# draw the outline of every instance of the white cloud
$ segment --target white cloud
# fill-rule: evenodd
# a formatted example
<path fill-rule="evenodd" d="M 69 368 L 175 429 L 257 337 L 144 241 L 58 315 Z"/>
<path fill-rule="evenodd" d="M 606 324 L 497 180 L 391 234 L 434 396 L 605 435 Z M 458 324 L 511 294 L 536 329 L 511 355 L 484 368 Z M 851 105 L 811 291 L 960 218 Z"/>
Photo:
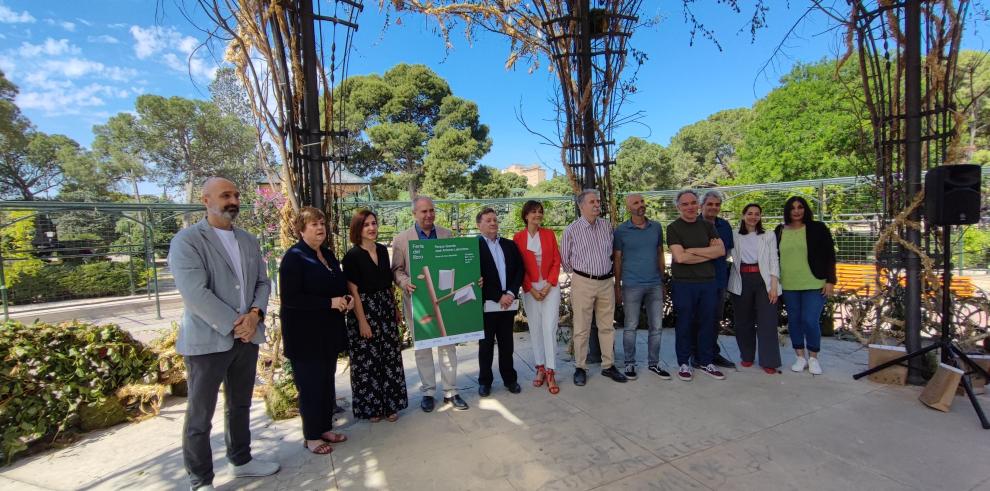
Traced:
<path fill-rule="evenodd" d="M 104 79 L 108 79 L 116 81 L 127 81 L 137 75 L 136 70 L 129 68 L 124 68 L 111 66 L 107 66 L 102 63 L 86 59 L 72 57 L 64 60 L 47 60 L 42 63 L 41 68 L 45 71 L 63 76 L 69 79 L 75 79 L 87 76 L 97 76 Z"/>
<path fill-rule="evenodd" d="M 176 32 L 171 28 L 165 29 L 158 26 L 153 26 L 146 29 L 134 24 L 129 30 L 135 41 L 134 48 L 136 56 L 140 59 L 145 59 L 161 51 L 165 48 L 170 32 Z"/>
<path fill-rule="evenodd" d="M 0 66 L 21 89 L 16 101 L 21 108 L 39 110 L 48 116 L 71 115 L 92 115 L 96 109 L 116 100 L 125 100 L 133 94 L 127 87 L 134 84 L 139 72 L 133 68 L 109 65 L 82 56 L 82 50 L 65 39 L 46 38 L 43 42 L 36 44 L 25 42 L 20 45 L 0 52 Z"/>
<path fill-rule="evenodd" d="M 150 26 L 146 28 L 135 25 L 130 27 L 130 32 L 135 42 L 134 47 L 135 55 L 140 59 L 145 59 L 157 55 L 166 65 L 174 70 L 184 73 L 191 73 L 194 78 L 209 79 L 214 78 L 217 67 L 202 57 L 195 55 L 196 50 L 201 44 L 196 38 L 184 35 L 173 27 Z"/>
<path fill-rule="evenodd" d="M 0 4 L 0 23 L 31 23 L 35 22 L 35 18 L 29 13 L 25 11 L 18 13 L 14 11 L 2 4 Z"/>
<path fill-rule="evenodd" d="M 84 19 L 80 18 L 76 18 L 76 21 L 88 27 L 93 25 L 93 23 Z"/>
<path fill-rule="evenodd" d="M 167 65 L 174 70 L 191 75 L 195 78 L 199 78 L 211 80 L 213 79 L 217 70 L 216 66 L 208 65 L 203 59 L 195 57 L 190 58 L 180 57 L 174 53 L 166 53 L 162 58 Z"/>
<path fill-rule="evenodd" d="M 26 42 L 22 43 L 17 53 L 22 57 L 26 58 L 33 57 L 43 54 L 49 56 L 57 56 L 65 54 L 78 54 L 80 50 L 75 46 L 69 44 L 69 39 L 62 39 L 56 40 L 48 37 L 42 44 L 33 44 Z"/>
<path fill-rule="evenodd" d="M 76 27 L 75 23 L 68 21 L 62 21 L 50 18 L 46 18 L 45 21 L 46 24 L 55 26 L 55 25 L 59 26 L 68 31 L 74 32 Z"/>
<path fill-rule="evenodd" d="M 105 97 L 114 97 L 117 92 L 115 88 L 100 84 L 95 83 L 80 87 L 73 87 L 69 90 L 55 91 L 25 91 L 18 95 L 16 102 L 21 108 L 42 110 L 51 115 L 70 115 L 83 113 L 85 108 L 99 107 L 106 104 Z"/>
<path fill-rule="evenodd" d="M 87 41 L 91 43 L 114 44 L 120 43 L 118 39 L 114 37 L 109 35 L 104 34 L 97 36 L 88 36 Z"/>

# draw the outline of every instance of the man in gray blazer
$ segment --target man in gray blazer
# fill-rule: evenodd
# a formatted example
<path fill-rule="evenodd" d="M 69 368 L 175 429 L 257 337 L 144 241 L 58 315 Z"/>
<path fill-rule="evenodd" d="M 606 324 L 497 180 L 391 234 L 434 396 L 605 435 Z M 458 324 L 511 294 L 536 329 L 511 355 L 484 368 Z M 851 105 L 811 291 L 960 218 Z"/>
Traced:
<path fill-rule="evenodd" d="M 414 226 L 396 235 L 392 242 L 393 252 L 391 266 L 396 284 L 402 289 L 404 304 L 403 310 L 407 328 L 412 330 L 411 294 L 416 288 L 411 281 L 408 253 L 408 242 L 414 240 L 452 238 L 452 231 L 435 225 L 435 207 L 431 198 L 424 196 L 418 196 L 412 202 L 415 221 Z M 444 389 L 444 403 L 452 404 L 455 410 L 466 410 L 470 408 L 456 391 L 456 373 L 457 367 L 456 346 L 452 344 L 437 347 Z M 421 382 L 421 391 L 423 395 L 420 408 L 425 412 L 432 412 L 435 405 L 436 379 L 432 347 L 415 350 L 415 359 Z"/>
<path fill-rule="evenodd" d="M 184 358 L 188 379 L 188 394 L 182 442 L 184 463 L 193 489 L 211 490 L 214 476 L 210 435 L 219 389 L 223 382 L 226 408 L 225 417 L 227 457 L 235 477 L 254 477 L 272 475 L 280 469 L 279 464 L 252 459 L 250 448 L 250 407 L 255 378 L 259 344 L 265 341 L 263 322 L 271 288 L 257 238 L 232 224 L 239 212 L 239 193 L 233 182 L 214 176 L 203 185 L 202 198 L 206 208 L 206 217 L 194 225 L 179 232 L 171 241 L 168 261 L 184 303 L 184 309 L 176 349 Z"/>

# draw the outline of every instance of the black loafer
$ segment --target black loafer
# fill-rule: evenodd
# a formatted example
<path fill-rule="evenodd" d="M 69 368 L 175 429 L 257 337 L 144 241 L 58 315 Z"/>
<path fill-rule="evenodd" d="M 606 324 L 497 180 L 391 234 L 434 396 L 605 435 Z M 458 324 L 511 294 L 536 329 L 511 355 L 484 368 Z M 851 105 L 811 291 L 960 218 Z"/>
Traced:
<path fill-rule="evenodd" d="M 516 383 L 511 383 L 513 384 L 508 384 L 507 383 L 506 388 L 510 393 L 517 394 L 521 392 L 521 388 L 520 384 Z"/>
<path fill-rule="evenodd" d="M 435 402 L 433 397 L 423 397 L 421 403 L 421 408 L 423 411 L 428 413 L 434 411 Z"/>
<path fill-rule="evenodd" d="M 612 380 L 616 382 L 623 383 L 627 382 L 627 377 L 614 366 L 602 370 L 601 374 L 612 379 Z"/>
<path fill-rule="evenodd" d="M 735 368 L 737 365 L 720 354 L 715 354 L 712 363 L 719 367 L 726 368 Z"/>
<path fill-rule="evenodd" d="M 574 384 L 577 386 L 582 386 L 586 385 L 587 377 L 586 370 L 581 368 L 576 368 L 573 378 Z"/>
<path fill-rule="evenodd" d="M 480 385 L 478 391 L 480 396 L 482 397 L 486 397 L 490 395 L 491 393 L 491 386 L 489 385 Z"/>
<path fill-rule="evenodd" d="M 452 404 L 455 410 L 466 410 L 470 408 L 465 401 L 461 398 L 459 394 L 456 394 L 452 397 L 444 397 L 444 403 Z"/>

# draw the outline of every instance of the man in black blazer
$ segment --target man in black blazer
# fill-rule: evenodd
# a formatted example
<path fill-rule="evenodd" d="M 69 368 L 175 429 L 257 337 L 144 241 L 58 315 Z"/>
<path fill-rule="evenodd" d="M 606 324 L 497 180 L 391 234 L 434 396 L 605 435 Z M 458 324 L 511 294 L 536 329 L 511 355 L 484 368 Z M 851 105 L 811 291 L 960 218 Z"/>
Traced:
<path fill-rule="evenodd" d="M 479 237 L 479 254 L 481 262 L 481 273 L 483 281 L 482 296 L 486 306 L 484 316 L 484 339 L 480 341 L 479 354 L 480 373 L 479 380 L 479 394 L 483 397 L 490 395 L 493 378 L 492 366 L 495 346 L 497 342 L 499 355 L 499 371 L 505 387 L 512 393 L 520 393 L 521 387 L 517 381 L 517 374 L 513 366 L 513 322 L 518 306 L 517 297 L 522 283 L 524 272 L 523 260 L 515 243 L 511 240 L 499 237 L 499 229 L 497 213 L 491 208 L 484 208 L 476 217 L 476 223 L 481 233 Z"/>

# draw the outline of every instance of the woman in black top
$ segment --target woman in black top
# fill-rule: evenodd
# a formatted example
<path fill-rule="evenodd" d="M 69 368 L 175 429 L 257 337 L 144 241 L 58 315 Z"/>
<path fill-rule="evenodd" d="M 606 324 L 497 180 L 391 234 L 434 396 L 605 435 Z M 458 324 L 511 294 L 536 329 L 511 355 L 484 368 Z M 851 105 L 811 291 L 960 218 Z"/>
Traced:
<path fill-rule="evenodd" d="M 330 444 L 346 441 L 346 436 L 332 431 L 332 406 L 335 361 L 338 353 L 346 348 L 345 313 L 353 307 L 353 299 L 347 292 L 346 281 L 336 258 L 324 244 L 326 236 L 325 217 L 320 210 L 310 207 L 302 207 L 293 226 L 302 239 L 285 253 L 280 263 L 279 276 L 281 308 L 280 312 L 284 351 L 292 366 L 294 379 L 299 395 L 299 405 L 306 447 L 315 454 L 329 454 L 333 449 Z"/>
<path fill-rule="evenodd" d="M 368 210 L 362 210 L 355 214 L 350 225 L 350 239 L 354 246 L 344 256 L 343 263 L 349 289 L 354 298 L 354 315 L 348 317 L 347 330 L 350 342 L 352 396 L 354 417 L 377 422 L 386 417 L 391 423 L 398 419 L 398 412 L 408 405 L 397 320 L 398 316 L 392 282 L 392 275 L 387 248 L 375 242 L 378 235 L 377 215 Z"/>

